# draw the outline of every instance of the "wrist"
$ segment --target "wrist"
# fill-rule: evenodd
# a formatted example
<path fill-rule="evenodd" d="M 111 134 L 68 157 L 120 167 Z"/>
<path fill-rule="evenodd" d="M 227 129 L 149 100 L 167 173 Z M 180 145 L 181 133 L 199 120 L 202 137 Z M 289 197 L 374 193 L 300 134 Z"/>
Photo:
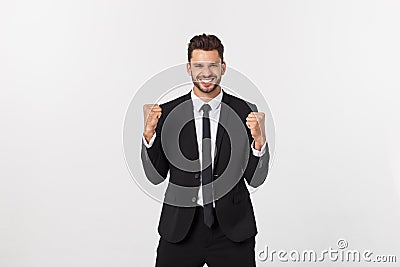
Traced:
<path fill-rule="evenodd" d="M 154 131 L 152 132 L 147 132 L 147 131 L 143 133 L 143 135 L 147 142 L 149 142 L 153 136 L 154 135 Z"/>
<path fill-rule="evenodd" d="M 254 140 L 254 148 L 259 151 L 261 150 L 265 142 L 265 139 L 263 138 L 261 139 Z"/>

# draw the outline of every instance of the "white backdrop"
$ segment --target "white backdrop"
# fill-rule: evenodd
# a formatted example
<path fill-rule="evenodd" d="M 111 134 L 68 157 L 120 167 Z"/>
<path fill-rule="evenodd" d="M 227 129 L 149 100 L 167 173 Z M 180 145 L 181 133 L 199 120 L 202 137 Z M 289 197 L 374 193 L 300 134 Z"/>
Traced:
<path fill-rule="evenodd" d="M 63 266 L 153 266 L 158 238 L 157 227 L 161 206 L 142 192 L 134 182 L 125 164 L 122 146 L 122 134 L 125 112 L 134 94 L 145 81 L 163 69 L 186 61 L 187 43 L 194 34 L 213 33 L 220 37 L 226 48 L 225 57 L 227 64 L 247 75 L 262 91 L 270 105 L 276 125 L 276 153 L 268 180 L 252 197 L 259 230 L 256 249 L 297 250 L 311 249 L 319 251 L 335 246 L 339 238 L 345 238 L 351 249 L 369 249 L 376 254 L 400 256 L 400 141 L 399 100 L 400 46 L 400 2 L 385 0 L 375 1 L 355 0 L 337 1 L 246 1 L 240 5 L 231 1 L 49 1 L 1 1 L 0 6 L 0 156 L 0 267 Z M 258 261 L 258 266 L 282 266 L 289 263 Z M 361 263 L 332 263 L 331 266 L 359 266 Z M 292 263 L 293 266 L 309 266 L 310 263 Z"/>

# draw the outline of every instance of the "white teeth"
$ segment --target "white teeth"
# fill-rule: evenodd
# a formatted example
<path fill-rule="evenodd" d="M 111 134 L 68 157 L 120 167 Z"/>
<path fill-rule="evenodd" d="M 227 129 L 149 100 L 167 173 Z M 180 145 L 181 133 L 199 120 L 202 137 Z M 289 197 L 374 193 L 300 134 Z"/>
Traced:
<path fill-rule="evenodd" d="M 199 81 L 204 82 L 208 83 L 206 82 L 210 82 L 214 79 L 202 79 Z"/>

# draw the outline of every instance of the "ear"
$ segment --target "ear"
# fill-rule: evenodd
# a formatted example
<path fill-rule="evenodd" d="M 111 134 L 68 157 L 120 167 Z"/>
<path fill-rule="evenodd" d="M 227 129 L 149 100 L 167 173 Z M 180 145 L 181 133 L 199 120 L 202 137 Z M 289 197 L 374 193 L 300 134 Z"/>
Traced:
<path fill-rule="evenodd" d="M 226 62 L 224 61 L 221 65 L 221 69 L 222 67 L 221 71 L 221 75 L 225 75 L 224 74 L 226 70 Z"/>
<path fill-rule="evenodd" d="M 191 76 L 191 68 L 190 63 L 186 63 L 186 69 L 189 76 Z"/>

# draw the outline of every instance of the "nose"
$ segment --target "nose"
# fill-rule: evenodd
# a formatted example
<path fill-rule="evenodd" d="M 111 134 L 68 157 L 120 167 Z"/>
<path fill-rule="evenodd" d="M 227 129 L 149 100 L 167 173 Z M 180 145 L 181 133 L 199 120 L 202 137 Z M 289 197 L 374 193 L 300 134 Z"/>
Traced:
<path fill-rule="evenodd" d="M 206 66 L 202 69 L 202 74 L 206 77 L 208 77 L 212 75 L 212 73 L 209 68 L 210 67 Z"/>

